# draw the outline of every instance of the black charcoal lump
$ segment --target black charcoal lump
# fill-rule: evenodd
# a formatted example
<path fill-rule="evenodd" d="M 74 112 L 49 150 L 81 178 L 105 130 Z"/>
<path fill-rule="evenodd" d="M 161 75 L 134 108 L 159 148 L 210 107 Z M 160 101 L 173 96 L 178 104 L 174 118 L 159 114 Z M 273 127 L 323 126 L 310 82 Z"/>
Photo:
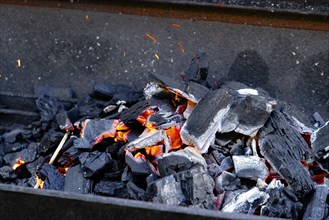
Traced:
<path fill-rule="evenodd" d="M 55 166 L 54 166 L 47 163 L 43 165 L 41 170 L 38 174 L 38 177 L 42 180 L 44 181 L 44 189 L 51 189 L 55 190 L 62 191 L 64 190 L 65 178 L 65 177 L 60 174 Z"/>
<path fill-rule="evenodd" d="M 171 175 L 164 177 L 149 184 L 147 189 L 151 196 L 154 202 L 163 203 L 169 205 L 197 205 L 202 206 L 208 208 L 213 208 L 215 198 L 213 194 L 214 186 L 214 181 L 212 178 L 202 166 L 196 166 L 194 168 Z"/>
<path fill-rule="evenodd" d="M 112 158 L 110 154 L 106 152 L 101 152 L 95 151 L 93 152 L 84 152 L 79 155 L 79 159 L 81 163 L 81 166 L 84 172 L 84 177 L 88 178 L 102 174 L 107 168 L 111 166 L 113 162 Z"/>
<path fill-rule="evenodd" d="M 315 160 L 318 162 L 322 169 L 327 170 L 325 171 L 329 172 L 329 122 L 326 123 L 326 124 L 317 130 L 313 133 L 311 139 L 311 143 L 313 150 L 315 154 Z"/>
<path fill-rule="evenodd" d="M 329 215 L 329 207 L 328 203 L 326 203 L 328 195 L 329 195 L 329 190 L 327 185 L 317 185 L 314 191 L 310 201 L 303 216 L 303 220 L 320 219 L 324 219 L 328 217 Z"/>

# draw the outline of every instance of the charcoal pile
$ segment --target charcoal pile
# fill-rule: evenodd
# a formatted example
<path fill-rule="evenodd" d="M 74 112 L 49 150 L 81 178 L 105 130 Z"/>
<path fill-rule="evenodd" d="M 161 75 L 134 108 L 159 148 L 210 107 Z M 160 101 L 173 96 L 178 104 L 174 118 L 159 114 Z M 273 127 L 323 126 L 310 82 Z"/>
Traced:
<path fill-rule="evenodd" d="M 284 107 L 262 90 L 248 87 L 242 84 L 233 82 L 212 84 L 207 81 L 208 65 L 206 54 L 202 53 L 192 59 L 190 67 L 176 79 L 154 75 L 156 82 L 150 82 L 143 91 L 136 91 L 129 87 L 115 84 L 95 83 L 90 95 L 76 104 L 65 105 L 55 96 L 43 95 L 39 97 L 36 103 L 40 113 L 40 119 L 28 126 L 22 126 L 0 134 L 0 182 L 28 187 L 97 195 L 214 210 L 227 212 L 296 219 L 328 219 L 329 209 L 329 123 L 323 123 L 315 130 L 306 126 L 285 111 Z"/>

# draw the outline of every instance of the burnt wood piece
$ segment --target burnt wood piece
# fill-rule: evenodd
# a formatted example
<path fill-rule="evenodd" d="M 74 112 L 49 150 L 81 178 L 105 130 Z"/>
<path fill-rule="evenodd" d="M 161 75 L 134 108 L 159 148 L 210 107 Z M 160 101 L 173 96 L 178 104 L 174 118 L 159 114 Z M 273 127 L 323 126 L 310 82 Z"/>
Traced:
<path fill-rule="evenodd" d="M 42 126 L 47 126 L 47 123 L 53 120 L 56 114 L 65 110 L 63 104 L 55 97 L 44 95 L 36 100 L 36 105 L 38 109 L 40 112 L 41 117 L 41 121 L 44 125 Z"/>
<path fill-rule="evenodd" d="M 200 84 L 205 85 L 205 84 L 208 74 L 209 65 L 206 53 L 204 52 L 202 52 L 194 56 L 185 74 L 188 80 L 193 81 Z"/>
<path fill-rule="evenodd" d="M 213 194 L 214 186 L 214 182 L 212 178 L 202 166 L 197 166 L 189 170 L 180 172 L 173 175 L 167 176 L 155 181 L 148 185 L 147 190 L 151 195 L 153 201 L 170 205 L 198 205 L 203 206 L 209 208 L 213 208 L 214 204 L 215 198 Z"/>
<path fill-rule="evenodd" d="M 86 150 L 90 149 L 89 150 L 93 148 L 92 144 L 91 143 L 88 139 L 84 138 L 76 138 L 73 142 L 74 149 L 75 148 L 80 150 L 84 149 L 88 149 Z"/>
<path fill-rule="evenodd" d="M 216 132 L 217 132 L 220 126 L 220 119 L 229 111 L 230 107 L 234 100 L 234 97 L 225 90 L 220 89 L 213 91 L 209 91 L 205 97 L 200 101 L 191 114 L 189 118 L 185 123 L 181 130 L 181 136 L 183 143 L 195 146 L 203 153 L 207 152 L 209 145 L 214 141 Z"/>
<path fill-rule="evenodd" d="M 79 159 L 81 163 L 81 166 L 84 172 L 84 177 L 88 178 L 102 174 L 105 170 L 113 164 L 113 161 L 110 154 L 106 152 L 101 152 L 96 151 L 92 152 L 84 152 L 79 155 Z"/>
<path fill-rule="evenodd" d="M 125 185 L 127 186 L 127 190 L 129 195 L 129 198 L 132 199 L 142 201 L 148 201 L 150 199 L 149 196 L 145 190 L 139 187 L 135 184 L 133 182 L 129 182 Z"/>
<path fill-rule="evenodd" d="M 169 77 L 164 75 L 151 74 L 157 81 L 161 83 L 160 85 L 156 85 L 154 86 L 159 86 L 166 90 L 168 90 L 175 94 L 176 92 L 181 96 L 195 103 L 197 103 L 206 95 L 209 90 L 208 88 L 195 82 L 185 79 L 179 75 L 173 77 Z"/>
<path fill-rule="evenodd" d="M 244 192 L 238 195 L 227 204 L 225 205 L 221 211 L 226 212 L 234 213 L 238 213 L 253 214 L 257 208 L 263 204 L 268 200 L 269 196 L 266 192 L 264 192 L 260 191 L 257 187 L 255 187 L 246 192 Z"/>
<path fill-rule="evenodd" d="M 299 202 L 297 197 L 288 189 L 283 188 L 283 186 L 281 187 L 269 187 L 266 191 L 270 196 L 266 203 L 261 207 L 260 214 L 262 216 L 275 217 L 289 219 L 299 219 L 300 216 L 301 218 L 301 211 L 303 207 L 303 203 Z"/>
<path fill-rule="evenodd" d="M 50 130 L 43 136 L 38 147 L 38 154 L 40 155 L 44 155 L 49 153 L 49 152 L 54 150 L 58 145 L 63 137 L 63 133 L 52 130 Z"/>
<path fill-rule="evenodd" d="M 15 180 L 17 177 L 16 173 L 15 172 L 12 168 L 13 167 L 7 166 L 2 166 L 0 169 L 0 180 L 3 182 Z"/>
<path fill-rule="evenodd" d="M 28 139 L 32 137 L 32 132 L 29 130 L 18 128 L 17 128 L 3 134 L 2 137 L 3 138 L 5 143 L 13 143 L 19 139 L 19 138 Z M 9 150 L 7 150 L 7 153 L 9 153 Z"/>
<path fill-rule="evenodd" d="M 315 158 L 321 167 L 323 169 L 329 172 L 329 122 L 327 122 L 324 126 L 315 131 L 312 135 L 312 147 L 315 154 Z"/>
<path fill-rule="evenodd" d="M 89 120 L 85 126 L 84 131 L 83 138 L 84 138 L 91 143 L 92 142 L 93 142 L 96 137 L 104 132 L 110 130 L 113 126 L 113 122 L 116 120 L 99 119 L 101 120 L 93 119 L 91 120 Z"/>
<path fill-rule="evenodd" d="M 132 173 L 138 175 L 148 175 L 154 173 L 152 165 L 147 161 L 146 160 L 139 157 L 137 158 L 134 157 L 131 152 L 127 151 L 126 150 L 125 158 L 125 162 L 129 167 L 130 168 Z"/>
<path fill-rule="evenodd" d="M 51 189 L 61 191 L 65 190 L 64 189 L 64 187 L 65 177 L 60 174 L 55 166 L 45 163 L 42 167 L 42 168 L 37 174 L 40 179 L 44 181 L 44 185 L 43 188 L 46 189 Z"/>
<path fill-rule="evenodd" d="M 66 174 L 65 180 L 64 191 L 77 193 L 86 194 L 91 193 L 92 182 L 94 182 L 90 179 L 88 179 L 84 178 L 83 173 L 83 171 L 80 165 L 76 165 L 78 166 L 70 167 L 68 170 Z"/>
<path fill-rule="evenodd" d="M 215 180 L 215 188 L 218 194 L 224 191 L 231 191 L 239 189 L 241 187 L 241 183 L 239 178 L 234 174 L 226 171 L 223 171 L 221 175 L 217 176 Z"/>
<path fill-rule="evenodd" d="M 301 135 L 294 129 L 289 126 L 284 117 L 280 112 L 275 110 L 271 114 L 271 116 L 263 128 L 261 128 L 259 132 L 260 138 L 260 149 L 262 154 L 271 165 L 287 182 L 296 194 L 299 197 L 303 197 L 309 193 L 314 188 L 314 184 L 309 174 L 299 161 L 304 159 L 309 153 L 307 144 Z"/>
<path fill-rule="evenodd" d="M 37 154 L 37 150 L 38 144 L 36 143 L 30 143 L 26 148 L 20 151 L 13 153 L 6 154 L 4 157 L 5 162 L 11 166 L 12 166 L 16 163 L 18 158 L 19 158 L 25 162 L 26 163 L 30 163 L 36 160 Z"/>
<path fill-rule="evenodd" d="M 329 192 L 328 185 L 317 185 L 315 188 L 314 192 L 303 216 L 303 220 L 316 219 L 324 219 L 329 216 L 329 207 L 328 203 L 326 203 Z"/>

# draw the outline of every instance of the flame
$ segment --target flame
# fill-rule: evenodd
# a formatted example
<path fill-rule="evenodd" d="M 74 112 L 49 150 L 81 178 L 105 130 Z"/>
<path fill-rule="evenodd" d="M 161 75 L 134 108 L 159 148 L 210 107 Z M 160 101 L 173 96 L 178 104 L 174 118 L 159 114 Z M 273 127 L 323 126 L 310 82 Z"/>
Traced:
<path fill-rule="evenodd" d="M 35 188 L 41 188 L 41 190 L 44 186 L 44 182 L 36 175 L 35 174 L 37 183 L 34 187 Z"/>
<path fill-rule="evenodd" d="M 84 138 L 84 134 L 87 123 L 91 120 L 87 119 L 83 122 L 82 123 L 82 128 L 80 133 L 80 137 L 83 138 Z"/>
<path fill-rule="evenodd" d="M 150 146 L 145 148 L 146 155 L 151 156 L 157 157 L 158 156 L 161 154 L 162 154 L 162 145 L 153 145 L 155 146 Z"/>
<path fill-rule="evenodd" d="M 69 167 L 58 167 L 57 169 L 60 174 L 64 176 L 66 176 L 67 170 L 68 172 Z"/>
<path fill-rule="evenodd" d="M 180 134 L 180 128 L 177 126 L 173 126 L 169 128 L 170 129 L 165 130 L 166 134 L 168 137 L 171 143 L 171 148 L 174 149 L 179 149 L 181 147 L 182 143 L 182 142 Z"/>
<path fill-rule="evenodd" d="M 15 170 L 20 166 L 26 163 L 25 162 L 25 161 L 20 158 L 22 157 L 19 156 L 16 161 L 16 163 L 12 166 L 13 170 Z"/>
<path fill-rule="evenodd" d="M 93 145 L 95 145 L 99 143 L 105 138 L 115 138 L 117 131 L 117 127 L 119 124 L 119 120 L 114 120 L 112 124 L 112 125 L 111 129 L 104 132 L 99 135 L 95 138 L 94 137 L 94 141 Z"/>
<path fill-rule="evenodd" d="M 139 158 L 143 160 L 146 160 L 145 156 L 140 152 L 137 152 L 134 156 L 134 158 L 138 159 Z"/>
<path fill-rule="evenodd" d="M 116 127 L 116 130 L 119 131 L 127 130 L 130 128 L 123 123 L 124 122 L 119 122 Z"/>
<path fill-rule="evenodd" d="M 127 138 L 129 134 L 131 131 L 132 130 L 127 131 L 123 132 L 125 131 L 118 131 L 116 136 L 114 140 L 117 142 L 122 141 L 127 142 Z"/>

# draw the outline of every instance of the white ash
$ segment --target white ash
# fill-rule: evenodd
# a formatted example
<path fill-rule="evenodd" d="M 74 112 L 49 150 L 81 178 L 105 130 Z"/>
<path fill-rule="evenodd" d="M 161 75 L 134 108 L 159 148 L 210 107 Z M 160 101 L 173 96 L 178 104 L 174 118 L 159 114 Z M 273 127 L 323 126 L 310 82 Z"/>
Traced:
<path fill-rule="evenodd" d="M 237 90 L 238 93 L 244 95 L 258 95 L 258 91 L 254 89 L 246 88 L 245 89 L 241 89 Z"/>
<path fill-rule="evenodd" d="M 268 168 L 267 168 L 265 164 L 265 160 L 260 158 L 257 156 L 239 156 L 233 155 L 232 157 L 234 165 L 236 175 L 239 177 L 248 178 L 253 180 L 257 180 L 258 178 L 263 179 L 265 179 L 269 174 Z"/>
<path fill-rule="evenodd" d="M 154 132 L 153 132 L 141 137 L 141 136 L 135 140 L 126 145 L 126 149 L 132 151 L 136 149 L 141 149 L 146 147 L 155 145 L 159 142 L 164 140 L 165 136 L 166 136 L 164 131 L 162 130 L 158 130 Z"/>

